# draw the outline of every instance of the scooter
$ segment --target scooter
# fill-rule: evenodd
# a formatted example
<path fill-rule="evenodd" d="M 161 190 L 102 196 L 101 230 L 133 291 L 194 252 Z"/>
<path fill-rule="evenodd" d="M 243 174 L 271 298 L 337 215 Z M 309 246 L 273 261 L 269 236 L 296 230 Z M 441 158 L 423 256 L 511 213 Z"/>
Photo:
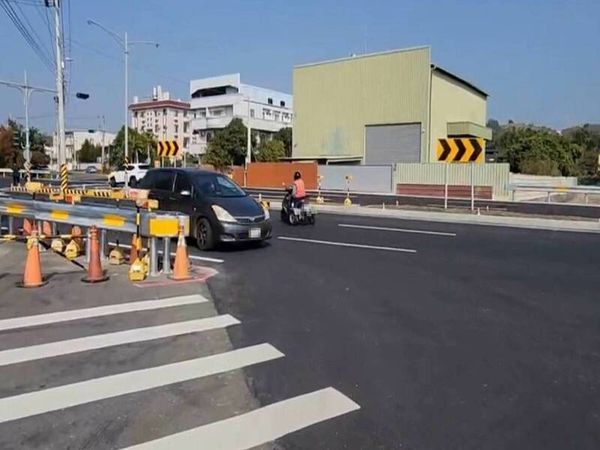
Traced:
<path fill-rule="evenodd" d="M 288 187 L 286 190 L 286 194 L 282 202 L 281 217 L 282 221 L 290 225 L 307 224 L 314 225 L 316 212 L 308 203 L 306 198 L 303 200 L 292 206 L 292 188 Z"/>

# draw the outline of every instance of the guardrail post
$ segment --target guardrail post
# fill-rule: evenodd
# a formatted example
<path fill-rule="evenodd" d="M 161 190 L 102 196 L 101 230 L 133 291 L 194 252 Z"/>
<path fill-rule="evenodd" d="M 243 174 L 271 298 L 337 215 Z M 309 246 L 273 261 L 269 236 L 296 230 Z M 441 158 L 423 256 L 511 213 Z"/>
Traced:
<path fill-rule="evenodd" d="M 170 254 L 171 242 L 170 237 L 167 237 L 163 238 L 163 263 L 162 270 L 163 274 L 171 274 L 170 258 Z"/>
<path fill-rule="evenodd" d="M 149 257 L 150 273 L 148 274 L 152 277 L 156 277 L 159 275 L 158 268 L 158 254 L 157 237 L 149 237 L 149 246 L 150 250 Z"/>
<path fill-rule="evenodd" d="M 445 169 L 444 170 L 444 209 L 447 210 L 448 206 L 448 169 L 449 163 L 445 162 L 444 165 Z"/>
<path fill-rule="evenodd" d="M 511 193 L 511 201 L 514 202 L 515 200 L 515 196 L 516 188 L 513 187 Z"/>
<path fill-rule="evenodd" d="M 15 234 L 14 223 L 14 217 L 13 216 L 9 216 L 8 219 L 8 234 L 13 235 Z"/>
<path fill-rule="evenodd" d="M 546 202 L 549 203 L 550 203 L 551 193 L 551 192 L 549 189 L 547 192 Z"/>

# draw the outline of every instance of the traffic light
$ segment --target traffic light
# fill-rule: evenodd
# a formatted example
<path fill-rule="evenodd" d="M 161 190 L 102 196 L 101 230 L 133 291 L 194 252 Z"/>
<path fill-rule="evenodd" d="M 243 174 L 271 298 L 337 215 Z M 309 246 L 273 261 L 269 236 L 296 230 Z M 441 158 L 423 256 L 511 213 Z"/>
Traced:
<path fill-rule="evenodd" d="M 21 141 L 20 134 L 18 131 L 14 130 L 13 133 L 13 147 L 16 149 L 20 149 L 21 147 Z"/>

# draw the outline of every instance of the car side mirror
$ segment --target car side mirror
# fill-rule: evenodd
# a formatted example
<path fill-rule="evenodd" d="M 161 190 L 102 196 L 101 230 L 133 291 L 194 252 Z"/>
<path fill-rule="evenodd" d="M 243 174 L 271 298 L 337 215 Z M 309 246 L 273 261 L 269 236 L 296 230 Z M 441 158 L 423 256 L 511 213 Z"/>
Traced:
<path fill-rule="evenodd" d="M 182 190 L 180 193 L 181 196 L 187 197 L 191 197 L 191 192 L 188 190 Z"/>

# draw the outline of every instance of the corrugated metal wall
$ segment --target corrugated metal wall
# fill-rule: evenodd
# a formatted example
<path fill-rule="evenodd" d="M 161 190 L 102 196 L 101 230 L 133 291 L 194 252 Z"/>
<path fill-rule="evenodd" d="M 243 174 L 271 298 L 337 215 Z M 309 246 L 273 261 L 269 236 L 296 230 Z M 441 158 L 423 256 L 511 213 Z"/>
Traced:
<path fill-rule="evenodd" d="M 347 166 L 339 165 L 320 165 L 318 174 L 322 176 L 321 187 L 325 190 L 346 190 L 347 188 L 345 176 L 352 176 L 350 187 L 352 191 L 356 192 L 379 193 L 390 193 L 394 192 L 393 173 L 393 166 L 389 165 L 375 166 L 366 166 L 351 165 Z"/>
<path fill-rule="evenodd" d="M 445 170 L 447 165 L 448 175 L 448 181 L 449 185 L 470 185 L 471 181 L 471 170 L 473 170 L 474 184 L 477 186 L 493 186 L 493 199 L 504 200 L 509 198 L 508 187 L 510 176 L 509 164 L 472 164 L 465 163 L 447 164 L 443 163 L 413 164 L 396 164 L 394 172 L 394 185 L 401 184 L 430 184 L 445 185 Z"/>
<path fill-rule="evenodd" d="M 372 55 L 360 55 L 354 58 L 295 67 L 293 72 L 294 116 L 293 157 L 301 157 L 319 155 L 341 155 L 364 156 L 365 125 L 412 123 L 422 123 L 422 132 L 427 135 L 429 96 L 430 48 L 419 48 Z M 421 146 L 427 148 L 424 138 Z"/>

